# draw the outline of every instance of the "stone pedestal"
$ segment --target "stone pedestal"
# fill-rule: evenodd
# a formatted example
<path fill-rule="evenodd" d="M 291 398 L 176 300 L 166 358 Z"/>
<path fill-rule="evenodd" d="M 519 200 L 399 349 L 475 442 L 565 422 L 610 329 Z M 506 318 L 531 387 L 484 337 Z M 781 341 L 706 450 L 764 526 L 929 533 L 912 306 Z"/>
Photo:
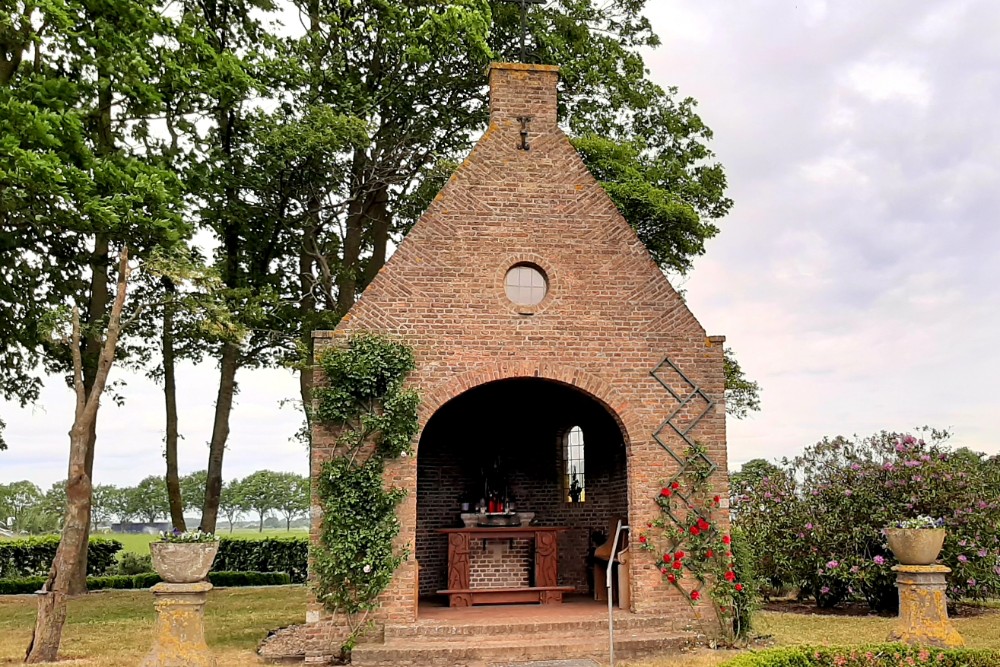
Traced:
<path fill-rule="evenodd" d="M 951 569 L 941 565 L 898 565 L 892 568 L 897 574 L 897 584 L 900 605 L 898 619 L 895 627 L 888 636 L 888 641 L 920 645 L 929 645 L 947 648 L 963 646 L 964 640 L 948 619 L 946 600 L 946 575 Z"/>
<path fill-rule="evenodd" d="M 142 663 L 140 667 L 216 667 L 216 662 L 206 644 L 204 634 L 204 608 L 208 592 L 214 587 L 207 581 L 183 584 L 159 583 L 151 589 L 155 597 L 154 604 L 157 614 L 153 647 Z"/>

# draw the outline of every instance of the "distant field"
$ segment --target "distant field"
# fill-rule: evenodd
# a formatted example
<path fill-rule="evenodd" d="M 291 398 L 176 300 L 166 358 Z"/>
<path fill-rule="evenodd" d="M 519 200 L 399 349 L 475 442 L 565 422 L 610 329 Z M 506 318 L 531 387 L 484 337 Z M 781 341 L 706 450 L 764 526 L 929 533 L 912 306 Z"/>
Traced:
<path fill-rule="evenodd" d="M 230 537 L 251 540 L 256 540 L 268 538 L 274 538 L 278 539 L 292 537 L 299 537 L 309 535 L 304 529 L 294 529 L 290 531 L 280 530 L 266 530 L 262 532 L 245 529 L 238 529 L 230 533 L 224 530 L 218 534 L 222 537 Z M 153 541 L 159 536 L 147 534 L 97 533 L 97 536 L 111 538 L 122 542 L 124 546 L 124 551 L 139 554 L 149 554 L 148 544 Z"/>

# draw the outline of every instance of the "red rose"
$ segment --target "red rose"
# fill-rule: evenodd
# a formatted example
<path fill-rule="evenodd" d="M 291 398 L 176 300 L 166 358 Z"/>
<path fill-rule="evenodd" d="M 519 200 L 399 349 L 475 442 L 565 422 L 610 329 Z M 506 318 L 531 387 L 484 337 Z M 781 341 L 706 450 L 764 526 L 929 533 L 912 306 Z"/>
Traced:
<path fill-rule="evenodd" d="M 676 581 L 676 576 L 672 573 L 671 573 L 667 575 L 667 578 L 670 583 L 675 583 Z"/>
<path fill-rule="evenodd" d="M 679 489 L 680 485 L 681 484 L 677 481 L 675 481 L 671 484 L 671 488 L 675 490 Z"/>
<path fill-rule="evenodd" d="M 672 560 L 671 555 L 672 554 L 666 553 L 663 556 L 663 561 L 665 562 L 669 562 Z"/>
<path fill-rule="evenodd" d="M 731 542 L 731 537 L 728 535 L 724 535 L 726 536 L 723 536 L 722 540 L 724 544 L 729 545 Z"/>
<path fill-rule="evenodd" d="M 736 590 L 741 592 L 743 590 L 743 586 L 741 583 L 737 583 L 735 586 L 735 588 Z"/>
<path fill-rule="evenodd" d="M 668 571 L 666 567 L 662 567 L 660 571 L 664 575 L 668 573 Z"/>
<path fill-rule="evenodd" d="M 679 551 L 674 554 L 674 560 L 680 560 L 684 558 L 685 557 L 685 553 L 683 551 Z"/>
<path fill-rule="evenodd" d="M 714 496 L 713 501 L 715 505 L 719 505 L 721 501 L 721 499 L 719 495 L 715 495 L 717 496 Z"/>
<path fill-rule="evenodd" d="M 711 558 L 715 555 L 714 554 L 713 550 L 709 549 L 706 553 L 706 558 Z"/>
<path fill-rule="evenodd" d="M 698 518 L 697 524 L 700 530 L 705 531 L 709 530 L 710 526 L 703 518 Z"/>
<path fill-rule="evenodd" d="M 697 526 L 691 526 L 689 530 L 690 534 L 694 536 L 700 535 L 700 531 L 701 532 Z"/>
<path fill-rule="evenodd" d="M 663 497 L 669 497 L 672 495 L 672 491 L 670 489 L 665 487 L 661 490 L 661 494 L 659 494 Z"/>
<path fill-rule="evenodd" d="M 725 573 L 724 577 L 726 580 L 731 582 L 735 580 L 736 576 L 734 572 L 730 570 Z"/>
<path fill-rule="evenodd" d="M 696 601 L 700 599 L 701 595 L 699 591 L 696 590 L 691 592 L 691 600 Z"/>
<path fill-rule="evenodd" d="M 672 565 L 673 569 L 677 570 L 681 569 L 683 565 L 680 561 L 674 561 Z"/>
<path fill-rule="evenodd" d="M 731 559 L 733 556 L 732 552 L 731 551 L 727 551 L 727 557 Z"/>
<path fill-rule="evenodd" d="M 639 540 L 640 543 L 645 544 L 647 541 L 647 537 L 644 535 L 640 535 Z"/>
<path fill-rule="evenodd" d="M 647 528 L 652 528 L 653 526 L 654 525 L 650 522 L 651 523 L 647 523 Z"/>

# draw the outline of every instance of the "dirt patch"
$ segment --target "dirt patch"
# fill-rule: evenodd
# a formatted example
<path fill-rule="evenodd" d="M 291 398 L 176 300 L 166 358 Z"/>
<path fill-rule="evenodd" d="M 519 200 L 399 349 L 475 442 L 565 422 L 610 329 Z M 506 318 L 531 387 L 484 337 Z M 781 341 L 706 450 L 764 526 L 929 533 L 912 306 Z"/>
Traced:
<path fill-rule="evenodd" d="M 842 604 L 832 608 L 820 608 L 810 601 L 786 600 L 773 600 L 763 605 L 762 609 L 775 612 L 811 615 L 850 617 L 874 616 L 886 618 L 895 618 L 896 612 L 871 612 L 867 605 L 862 603 L 852 603 Z M 961 604 L 954 608 L 949 608 L 949 616 L 956 618 L 971 618 L 988 615 L 1000 614 L 998 609 L 976 604 Z"/>

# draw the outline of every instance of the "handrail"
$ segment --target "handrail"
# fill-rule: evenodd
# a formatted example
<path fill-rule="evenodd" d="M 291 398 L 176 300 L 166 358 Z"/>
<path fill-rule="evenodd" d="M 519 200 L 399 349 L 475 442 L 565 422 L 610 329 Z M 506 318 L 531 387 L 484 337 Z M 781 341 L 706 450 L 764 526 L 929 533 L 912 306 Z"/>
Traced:
<path fill-rule="evenodd" d="M 608 605 L 609 623 L 609 661 L 610 667 L 615 667 L 614 647 L 613 595 L 612 578 L 613 564 L 619 552 L 617 550 L 619 537 L 623 531 L 628 531 L 630 526 L 623 526 L 620 518 L 617 523 L 609 560 L 606 572 L 606 581 Z"/>

